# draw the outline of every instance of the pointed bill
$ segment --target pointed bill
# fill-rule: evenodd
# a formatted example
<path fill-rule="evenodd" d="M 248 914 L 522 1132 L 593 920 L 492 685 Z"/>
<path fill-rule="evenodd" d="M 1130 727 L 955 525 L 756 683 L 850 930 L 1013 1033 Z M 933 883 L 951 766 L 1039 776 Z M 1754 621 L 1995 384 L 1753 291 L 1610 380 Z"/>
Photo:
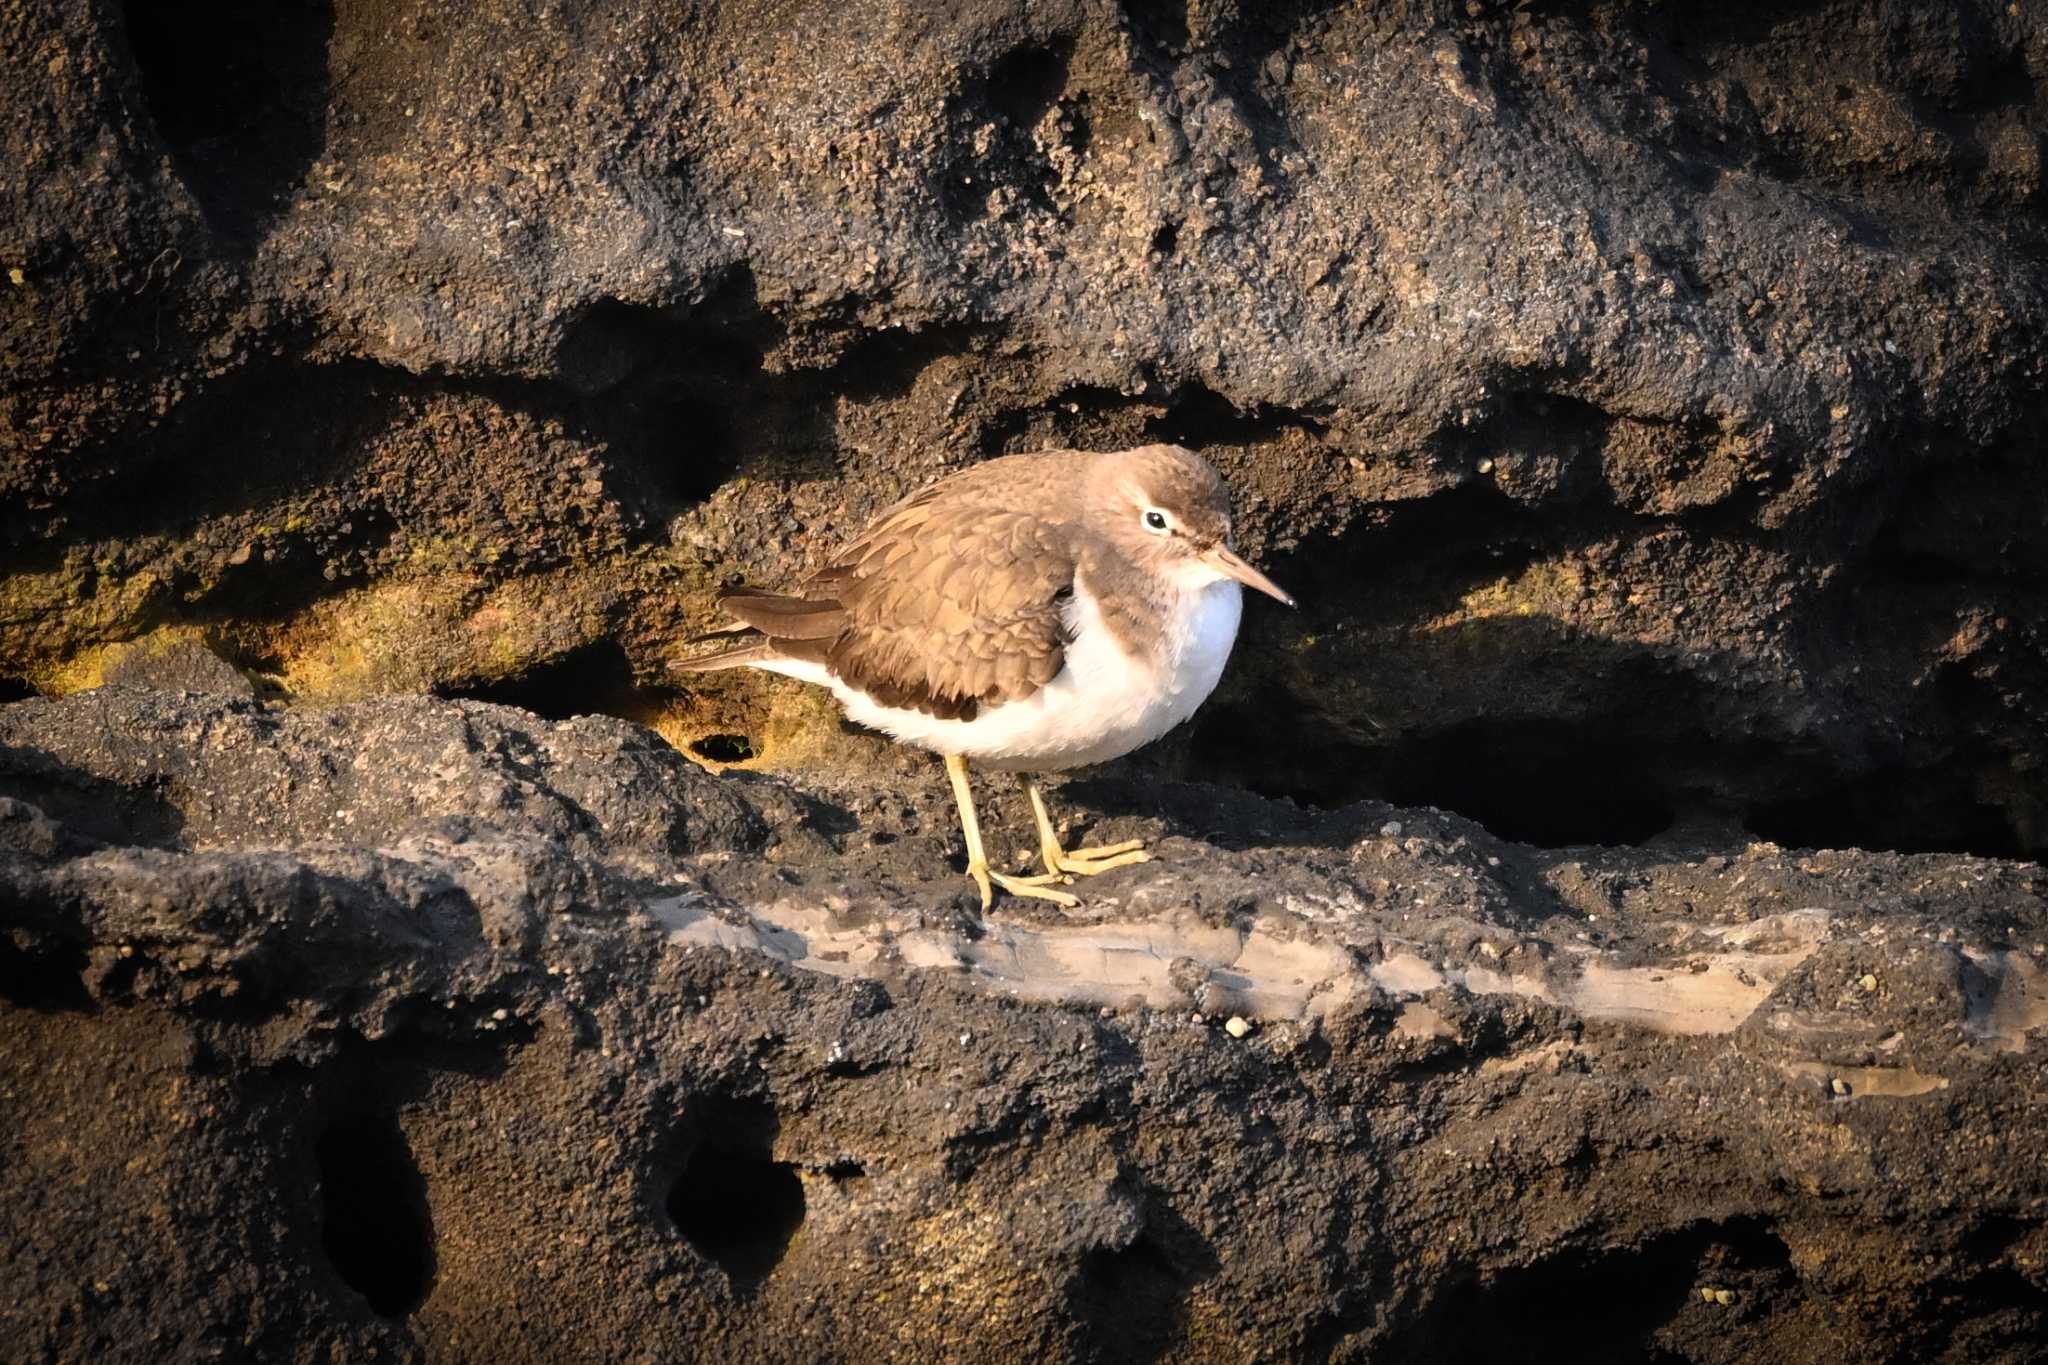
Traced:
<path fill-rule="evenodd" d="M 1227 547 L 1219 545 L 1201 554 L 1200 559 L 1218 572 L 1271 597 L 1290 607 L 1297 606 L 1294 598 Z"/>

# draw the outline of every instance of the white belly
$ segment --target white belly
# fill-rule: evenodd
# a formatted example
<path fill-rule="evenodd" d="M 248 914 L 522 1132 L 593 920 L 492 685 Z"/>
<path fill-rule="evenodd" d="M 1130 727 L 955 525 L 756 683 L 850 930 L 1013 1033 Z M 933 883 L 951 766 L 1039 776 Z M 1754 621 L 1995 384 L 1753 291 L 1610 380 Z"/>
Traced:
<path fill-rule="evenodd" d="M 1067 614 L 1072 637 L 1060 673 L 1030 697 L 986 709 L 970 721 L 939 719 L 918 711 L 881 706 L 828 676 L 820 665 L 784 662 L 758 666 L 832 688 L 849 718 L 910 744 L 960 756 L 1000 770 L 1061 770 L 1107 761 L 1150 743 L 1190 717 L 1215 688 L 1234 642 L 1243 607 L 1240 585 L 1225 579 L 1188 590 L 1168 622 L 1168 639 L 1156 665 L 1128 655 L 1103 623 L 1093 597 L 1078 583 Z"/>

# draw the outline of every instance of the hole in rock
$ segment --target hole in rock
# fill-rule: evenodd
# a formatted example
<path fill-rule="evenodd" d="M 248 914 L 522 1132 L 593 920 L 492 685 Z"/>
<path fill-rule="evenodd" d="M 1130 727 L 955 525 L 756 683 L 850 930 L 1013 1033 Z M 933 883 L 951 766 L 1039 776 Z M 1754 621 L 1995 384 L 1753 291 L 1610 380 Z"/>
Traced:
<path fill-rule="evenodd" d="M 1818 792 L 1751 807 L 1744 825 L 1757 837 L 1785 847 L 1823 849 L 1857 848 L 1902 853 L 1954 853 L 2014 859 L 2037 855 L 2043 850 L 2028 847 L 2006 810 L 1977 800 L 1937 774 L 1896 770 L 1841 783 Z"/>
<path fill-rule="evenodd" d="M 691 752 L 711 762 L 726 764 L 742 763 L 754 757 L 755 750 L 748 736 L 732 734 L 713 734 L 704 736 L 690 743 L 689 748 Z"/>
<path fill-rule="evenodd" d="M 1165 413 L 1146 422 L 1146 436 L 1199 449 L 1215 445 L 1251 445 L 1272 439 L 1293 428 L 1320 435 L 1324 424 L 1289 409 L 1257 406 L 1242 411 L 1224 396 L 1201 384 L 1194 384 L 1175 392 Z M 1177 228 L 1163 249 L 1170 251 L 1178 243 Z M 1154 246 L 1159 248 L 1159 238 L 1167 229 L 1154 236 Z"/>
<path fill-rule="evenodd" d="M 714 404 L 680 397 L 662 406 L 653 425 L 655 439 L 661 450 L 660 480 L 666 492 L 684 506 L 694 506 L 708 499 L 738 468 L 734 439 L 725 409 Z"/>
<path fill-rule="evenodd" d="M 986 79 L 985 98 L 992 111 L 1008 120 L 1015 129 L 1033 128 L 1065 90 L 1072 51 L 1071 43 L 1062 42 L 1046 47 L 1023 47 L 1006 54 L 990 71 Z"/>
<path fill-rule="evenodd" d="M 1659 775 L 1672 757 L 1618 738 L 1598 739 L 1593 727 L 1520 720 L 1477 721 L 1379 746 L 1345 737 L 1292 701 L 1257 699 L 1218 707 L 1199 720 L 1190 742 L 1191 762 L 1203 779 L 1238 784 L 1267 797 L 1292 799 L 1328 810 L 1363 798 L 1446 810 L 1475 821 L 1500 838 L 1541 847 L 1640 844 L 1671 827 L 1678 813 Z"/>
<path fill-rule="evenodd" d="M 715 1109 L 665 1200 L 666 1212 L 691 1246 L 717 1264 L 741 1294 L 756 1289 L 782 1259 L 805 1216 L 805 1195 L 797 1166 L 771 1157 L 775 1117 L 764 1105 Z"/>
<path fill-rule="evenodd" d="M 65 952 L 24 950 L 6 936 L 0 936 L 0 998 L 19 1008 L 48 1012 L 92 1010 L 92 999 L 82 976 L 88 964 L 83 950 L 74 949 Z"/>
<path fill-rule="evenodd" d="M 1184 0 L 1125 0 L 1122 7 L 1134 37 L 1141 43 L 1169 56 L 1177 55 L 1187 48 L 1190 38 L 1188 7 Z"/>
<path fill-rule="evenodd" d="M 1670 828 L 1677 816 L 1652 772 L 1657 755 L 1620 737 L 1600 738 L 1590 728 L 1536 721 L 1475 721 L 1397 745 L 1389 757 L 1379 795 L 1393 804 L 1434 806 L 1472 818 L 1500 838 L 1541 847 L 1638 844 Z"/>
<path fill-rule="evenodd" d="M 175 4 L 133 0 L 124 8 L 128 38 L 150 114 L 216 229 L 247 235 L 278 211 L 320 151 L 329 82 L 326 49 L 334 26 L 331 0 L 214 0 L 210 3 Z"/>
<path fill-rule="evenodd" d="M 37 695 L 36 691 L 24 678 L 9 676 L 0 676 L 0 704 L 27 699 Z"/>
<path fill-rule="evenodd" d="M 1097 1248 L 1084 1255 L 1073 1288 L 1074 1314 L 1089 1327 L 1089 1339 L 1095 1359 L 1136 1362 L 1158 1360 L 1177 1337 L 1187 1287 L 1184 1278 L 1164 1249 L 1150 1235 L 1142 1235 L 1123 1249 Z"/>
<path fill-rule="evenodd" d="M 1157 229 L 1151 238 L 1150 248 L 1153 253 L 1164 256 L 1172 256 L 1177 249 L 1179 232 L 1177 224 L 1169 222 Z"/>
<path fill-rule="evenodd" d="M 609 639 L 579 648 L 506 679 L 471 686 L 442 689 L 441 695 L 516 707 L 551 720 L 561 720 L 586 715 L 643 715 L 658 699 L 658 693 L 636 685 L 631 664 L 622 646 Z"/>
<path fill-rule="evenodd" d="M 1711 1239 L 1696 1233 L 1679 1233 L 1659 1238 L 1640 1250 L 1575 1250 L 1558 1253 L 1529 1266 L 1471 1278 L 1445 1291 L 1423 1317 L 1386 1348 L 1388 1360 L 1427 1360 L 1444 1365 L 1517 1365 L 1570 1360 L 1578 1365 L 1638 1365 L 1679 1359 L 1653 1339 L 1659 1328 L 1678 1316 L 1693 1298 L 1699 1261 Z M 1588 1286 L 1600 1286 L 1597 1308 L 1587 1302 Z"/>
<path fill-rule="evenodd" d="M 347 1119 L 328 1129 L 315 1144 L 323 1218 L 322 1245 L 336 1272 L 382 1317 L 402 1318 L 420 1305 L 431 1287 L 434 1270 L 434 1235 L 425 1181 L 394 1117 Z"/>

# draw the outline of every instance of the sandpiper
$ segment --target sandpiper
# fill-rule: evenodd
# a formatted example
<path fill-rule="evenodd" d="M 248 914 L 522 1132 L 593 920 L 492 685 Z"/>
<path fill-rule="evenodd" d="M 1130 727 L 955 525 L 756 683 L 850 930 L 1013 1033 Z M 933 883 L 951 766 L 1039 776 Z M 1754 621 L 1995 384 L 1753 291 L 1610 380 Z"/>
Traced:
<path fill-rule="evenodd" d="M 998 457 L 941 479 L 894 506 L 791 596 L 740 588 L 719 599 L 729 624 L 699 639 L 727 641 L 725 649 L 675 665 L 688 672 L 751 666 L 830 688 L 850 719 L 943 756 L 961 818 L 971 876 L 987 910 L 995 887 L 1072 907 L 1080 901 L 1053 885 L 1148 859 L 1140 841 L 1063 850 L 1033 774 L 1099 763 L 1129 753 L 1187 720 L 1218 683 L 1241 619 L 1241 583 L 1291 606 L 1293 599 L 1231 549 L 1229 491 L 1205 458 L 1177 445 L 1152 445 L 1110 454 L 1062 450 Z M 1044 875 L 1008 876 L 989 868 L 968 776 L 968 763 L 1022 773 L 1037 825 Z"/>

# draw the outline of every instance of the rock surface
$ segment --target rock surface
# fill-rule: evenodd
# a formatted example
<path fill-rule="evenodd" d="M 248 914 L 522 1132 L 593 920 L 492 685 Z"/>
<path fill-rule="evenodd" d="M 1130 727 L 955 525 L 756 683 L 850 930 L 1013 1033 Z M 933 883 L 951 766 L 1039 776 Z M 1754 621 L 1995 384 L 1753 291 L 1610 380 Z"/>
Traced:
<path fill-rule="evenodd" d="M 29 1358 L 2018 1361 L 2040 1358 L 2048 1244 L 2043 1112 L 2048 764 L 2048 489 L 2039 424 L 2048 359 L 2048 26 L 2027 3 L 1494 4 L 550 0 L 8 0 L 0 12 L 0 761 L 0 1339 Z M 1102 838 L 1152 837 L 1163 859 L 1092 882 L 1082 913 L 974 905 L 934 765 L 856 733 L 796 683 L 668 671 L 723 582 L 786 578 L 930 476 L 1002 451 L 1164 439 L 1201 447 L 1234 484 L 1242 546 L 1305 604 L 1252 612 L 1223 690 L 1183 733 L 1062 793 Z M 1026 828 L 1014 793 L 988 792 L 993 827 Z"/>
<path fill-rule="evenodd" d="M 1005 449 L 1173 438 L 1206 449 L 1238 484 L 1245 541 L 1307 604 L 1299 618 L 1259 614 L 1229 692 L 1166 757 L 1172 771 L 1332 805 L 1363 797 L 1448 806 L 1535 842 L 1634 841 L 1676 822 L 1796 842 L 2036 856 L 2048 847 L 2048 536 L 2038 417 L 2048 338 L 2042 259 L 2048 31 L 2031 5 L 1468 5 L 838 0 L 813 4 L 226 3 L 200 9 L 22 0 L 0 11 L 12 78 L 1 93 L 0 361 L 0 529 L 15 567 L 0 588 L 0 674 L 48 692 L 102 681 L 109 646 L 190 629 L 281 693 L 309 702 L 421 689 L 654 720 L 678 742 L 738 732 L 770 762 L 805 765 L 833 732 L 788 689 L 683 691 L 664 666 L 724 578 L 782 576 L 933 473 Z"/>
<path fill-rule="evenodd" d="M 952 812 L 927 760 L 845 787 L 701 771 L 642 728 L 603 717 L 554 722 L 480 703 L 396 698 L 320 711 L 116 687 L 0 707 L 0 1335 L 19 1359 L 746 1359 L 2032 1361 L 2048 1326 L 2048 924 L 2042 867 L 1957 856 L 1692 848 L 1539 850 L 1500 841 L 1460 817 L 1367 803 L 1319 814 L 1220 787 L 1076 782 L 1059 796 L 1099 837 L 1149 836 L 1161 860 L 1090 881 L 1080 912 L 1006 902 L 982 917 L 952 859 Z M 992 828 L 1021 835 L 1021 801 L 991 800 Z"/>

